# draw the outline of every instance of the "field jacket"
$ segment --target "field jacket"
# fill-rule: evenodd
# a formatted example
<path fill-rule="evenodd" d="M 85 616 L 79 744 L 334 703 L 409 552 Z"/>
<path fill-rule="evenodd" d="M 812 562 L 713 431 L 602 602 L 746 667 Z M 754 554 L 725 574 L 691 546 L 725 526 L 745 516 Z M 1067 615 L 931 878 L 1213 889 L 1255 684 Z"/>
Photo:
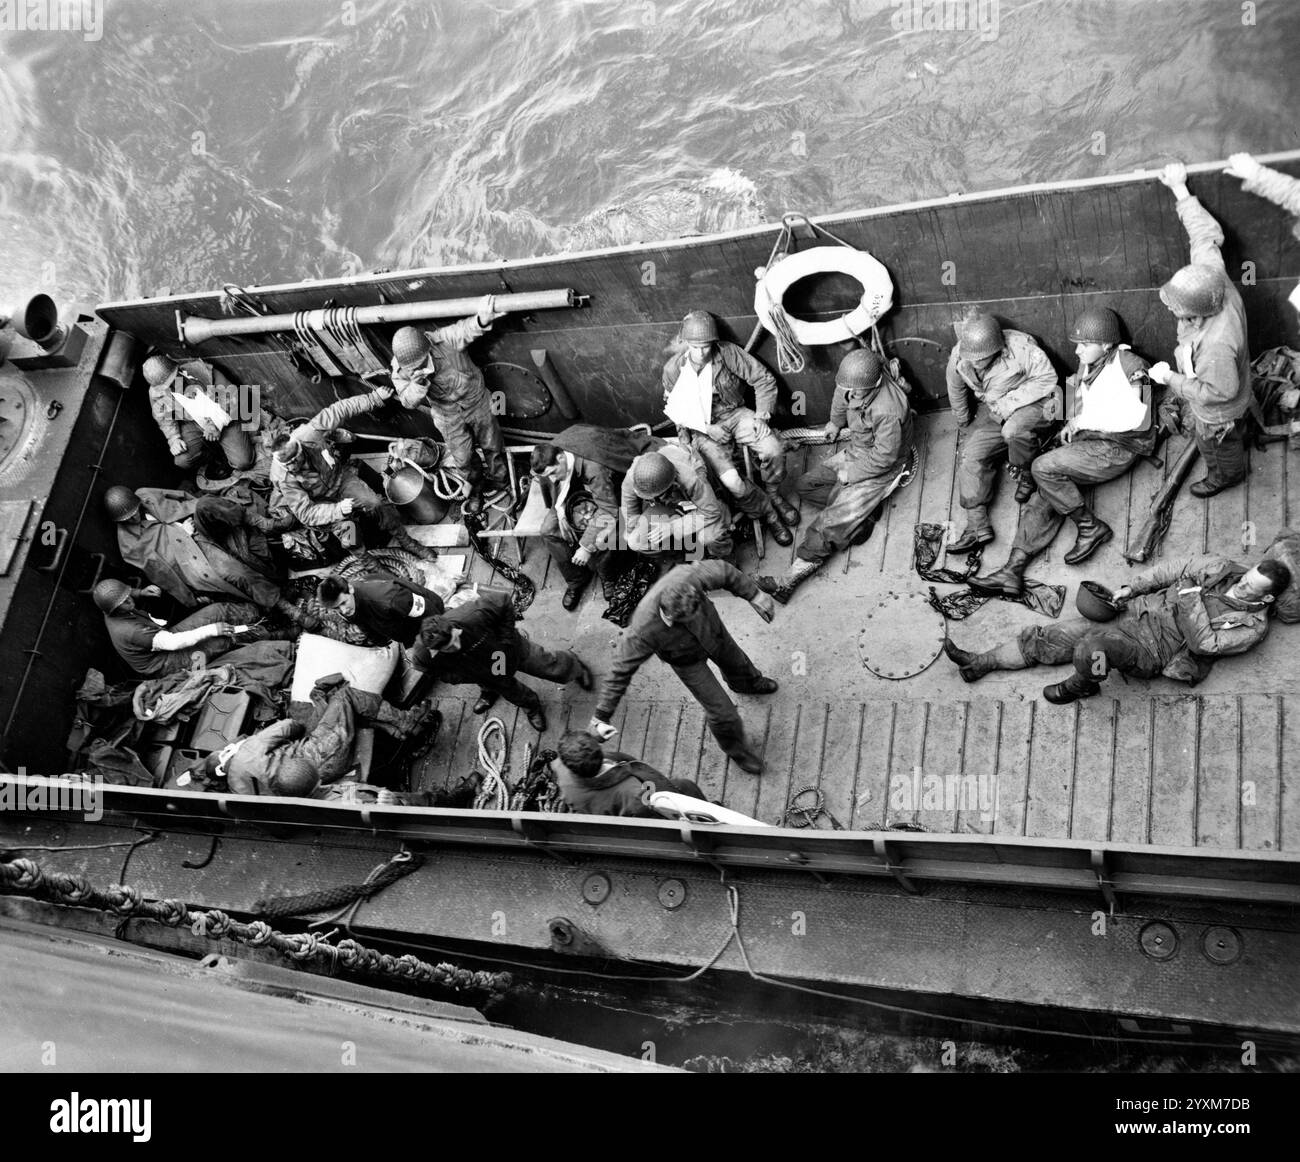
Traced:
<path fill-rule="evenodd" d="M 964 426 L 972 421 L 978 403 L 985 403 L 998 422 L 1005 422 L 1016 410 L 1040 401 L 1055 399 L 1060 416 L 1061 394 L 1056 373 L 1045 353 L 1029 335 L 1019 331 L 1008 329 L 1003 331 L 1005 346 L 981 377 L 969 361 L 961 358 L 958 345 L 951 350 L 946 372 L 948 397 L 957 422 Z M 977 403 L 972 406 L 972 395 Z"/>

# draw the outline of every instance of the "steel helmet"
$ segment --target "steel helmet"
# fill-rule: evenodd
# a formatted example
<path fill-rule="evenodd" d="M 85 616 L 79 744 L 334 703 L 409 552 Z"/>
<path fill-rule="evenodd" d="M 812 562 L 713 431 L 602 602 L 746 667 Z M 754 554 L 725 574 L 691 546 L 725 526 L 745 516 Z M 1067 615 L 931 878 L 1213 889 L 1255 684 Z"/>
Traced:
<path fill-rule="evenodd" d="M 310 796 L 319 784 L 320 779 L 315 766 L 305 759 L 293 755 L 282 758 L 280 764 L 268 781 L 268 790 L 271 795 L 305 797 Z"/>
<path fill-rule="evenodd" d="M 1160 290 L 1160 299 L 1171 311 L 1191 316 L 1203 317 L 1217 314 L 1223 308 L 1224 288 L 1221 275 L 1212 267 L 1198 264 L 1190 264 L 1178 270 Z"/>
<path fill-rule="evenodd" d="M 92 593 L 92 598 L 97 607 L 106 614 L 112 614 L 131 594 L 131 588 L 120 580 L 109 579 L 98 582 Z"/>
<path fill-rule="evenodd" d="M 715 319 L 710 313 L 700 310 L 690 311 L 684 318 L 681 327 L 681 340 L 687 343 L 717 342 L 719 335 Z"/>
<path fill-rule="evenodd" d="M 405 326 L 398 329 L 393 338 L 392 352 L 400 368 L 408 370 L 417 366 L 426 359 L 431 349 L 428 339 L 422 331 L 412 326 Z"/>
<path fill-rule="evenodd" d="M 121 522 L 132 518 L 139 510 L 141 506 L 141 501 L 131 489 L 120 485 L 114 485 L 107 490 L 104 496 L 104 506 L 111 520 L 115 522 Z"/>
<path fill-rule="evenodd" d="M 962 326 L 959 343 L 960 356 L 967 359 L 981 359 L 1001 351 L 1005 345 L 1002 329 L 995 318 L 988 314 L 980 314 L 968 319 Z"/>
<path fill-rule="evenodd" d="M 1120 320 L 1116 313 L 1106 308 L 1093 308 L 1083 312 L 1075 321 L 1069 333 L 1070 342 L 1079 343 L 1094 343 L 1115 345 L 1121 343 Z"/>
<path fill-rule="evenodd" d="M 880 359 L 873 351 L 866 349 L 858 349 L 848 353 L 841 362 L 836 374 L 836 386 L 848 390 L 867 390 L 878 386 L 883 370 L 883 365 Z"/>
<path fill-rule="evenodd" d="M 146 380 L 151 386 L 159 386 L 168 383 L 176 374 L 179 369 L 177 364 L 165 355 L 156 354 L 149 357 L 143 364 L 143 373 Z"/>
<path fill-rule="evenodd" d="M 1085 580 L 1081 582 L 1076 595 L 1076 608 L 1083 617 L 1096 622 L 1106 622 L 1118 617 L 1121 608 L 1114 602 L 1111 591 L 1106 587 L 1095 582 Z"/>
<path fill-rule="evenodd" d="M 631 469 L 633 492 L 644 501 L 654 499 L 666 492 L 676 480 L 676 469 L 670 460 L 660 452 L 648 452 L 638 457 L 634 462 Z"/>

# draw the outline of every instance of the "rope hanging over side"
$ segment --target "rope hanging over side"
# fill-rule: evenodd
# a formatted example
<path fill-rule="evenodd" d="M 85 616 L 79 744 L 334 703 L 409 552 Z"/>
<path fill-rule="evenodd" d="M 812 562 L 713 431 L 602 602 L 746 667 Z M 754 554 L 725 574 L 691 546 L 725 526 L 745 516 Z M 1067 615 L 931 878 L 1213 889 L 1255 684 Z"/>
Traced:
<path fill-rule="evenodd" d="M 780 303 L 771 303 L 771 330 L 777 344 L 778 352 L 778 368 L 783 375 L 797 374 L 803 371 L 806 365 L 804 354 L 795 336 L 786 311 Z"/>
<path fill-rule="evenodd" d="M 406 851 L 396 855 L 363 883 L 339 886 L 294 896 L 265 899 L 256 902 L 251 910 L 259 916 L 270 918 L 289 917 L 340 908 L 358 901 L 367 900 L 393 883 L 420 868 L 424 862 L 423 856 Z"/>
<path fill-rule="evenodd" d="M 512 984 L 511 974 L 466 970 L 449 963 L 433 964 L 408 954 L 396 958 L 349 939 L 334 945 L 315 933 L 288 934 L 277 931 L 261 919 L 245 924 L 216 909 L 193 909 L 176 899 L 148 900 L 133 886 L 116 883 L 100 889 L 80 875 L 45 870 L 33 860 L 21 858 L 0 862 L 0 894 L 31 896 L 53 904 L 96 909 L 124 917 L 152 920 L 172 928 L 188 926 L 194 935 L 212 939 L 229 938 L 253 948 L 270 948 L 298 962 L 321 961 L 329 971 L 344 970 L 392 976 L 411 983 L 430 984 L 461 991 L 472 990 L 502 995 Z"/>

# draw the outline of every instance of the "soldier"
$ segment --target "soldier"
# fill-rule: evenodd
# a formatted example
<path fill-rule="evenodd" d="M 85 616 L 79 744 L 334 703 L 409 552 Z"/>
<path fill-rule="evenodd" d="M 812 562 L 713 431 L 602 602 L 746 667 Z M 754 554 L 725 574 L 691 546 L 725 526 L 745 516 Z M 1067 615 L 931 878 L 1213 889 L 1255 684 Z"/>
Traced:
<path fill-rule="evenodd" d="M 290 432 L 278 435 L 274 440 L 271 479 L 274 486 L 273 506 L 287 509 L 304 527 L 332 527 L 342 542 L 349 543 L 350 529 L 340 528 L 356 510 L 388 534 L 393 544 L 423 560 L 436 560 L 437 551 L 423 545 L 408 534 L 392 504 L 362 479 L 357 467 L 346 460 L 345 449 L 355 437 L 340 425 L 349 419 L 373 410 L 393 395 L 392 387 L 379 387 L 369 393 L 336 402 Z"/>
<path fill-rule="evenodd" d="M 473 712 L 484 714 L 498 695 L 524 709 L 530 726 L 541 733 L 547 729 L 547 720 L 537 693 L 514 677 L 519 672 L 561 684 L 576 682 L 584 691 L 592 688 L 591 670 L 570 650 L 554 651 L 535 643 L 515 626 L 517 620 L 509 594 L 486 592 L 474 600 L 425 621 L 420 631 L 420 644 L 415 651 L 417 664 L 433 671 L 441 680 L 455 684 L 478 684 L 483 692 Z"/>
<path fill-rule="evenodd" d="M 1064 704 L 1099 693 L 1101 680 L 1114 669 L 1143 679 L 1163 675 L 1195 685 L 1207 675 L 1215 657 L 1243 653 L 1257 645 L 1268 632 L 1271 605 L 1292 581 L 1288 568 L 1276 560 L 1266 559 L 1249 569 L 1221 556 L 1210 554 L 1158 565 L 1114 592 L 1114 601 L 1127 603 L 1121 616 L 1104 624 L 1083 617 L 1027 627 L 1016 638 L 983 653 L 968 652 L 945 640 L 945 651 L 968 683 L 996 670 L 1018 670 L 1039 664 L 1055 665 L 1073 661 L 1074 671 L 1062 682 L 1045 688 L 1042 695 L 1051 703 Z"/>
<path fill-rule="evenodd" d="M 731 531 L 731 516 L 706 480 L 702 465 L 687 449 L 666 444 L 656 451 L 646 452 L 634 460 L 622 483 L 621 507 L 629 550 L 648 556 L 698 549 L 708 557 L 723 558 L 730 556 L 734 548 Z"/>
<path fill-rule="evenodd" d="M 207 457 L 209 445 L 218 441 L 231 469 L 242 472 L 254 466 L 256 454 L 248 431 L 243 428 L 237 414 L 240 409 L 235 385 L 219 370 L 197 358 L 180 365 L 163 354 L 156 354 L 146 359 L 142 370 L 149 387 L 148 391 L 152 414 L 167 441 L 176 466 L 185 470 L 194 468 Z M 256 426 L 256 417 L 249 417 L 251 428 Z"/>
<path fill-rule="evenodd" d="M 495 310 L 494 296 L 486 295 L 477 314 L 431 332 L 408 326 L 397 329 L 393 339 L 392 381 L 402 405 L 411 410 L 426 406 L 447 447 L 444 466 L 464 478 L 471 490 L 464 511 L 474 513 L 506 494 L 509 485 L 503 438 L 481 371 L 470 358 L 465 349 L 506 313 Z M 482 471 L 473 452 L 476 446 L 481 452 L 486 465 L 486 497 Z"/>
<path fill-rule="evenodd" d="M 320 584 L 316 595 L 323 606 L 337 610 L 348 621 L 358 626 L 378 643 L 398 642 L 408 649 L 414 645 L 425 620 L 445 613 L 444 604 L 438 594 L 422 586 L 393 577 L 381 576 L 351 581 L 335 576 L 326 576 Z"/>
<path fill-rule="evenodd" d="M 1260 164 L 1248 152 L 1230 155 L 1229 164 L 1223 172 L 1243 180 L 1243 190 L 1264 197 L 1294 215 L 1296 220 L 1292 225 L 1292 235 L 1300 240 L 1300 180 Z M 1287 301 L 1300 313 L 1300 284 L 1296 285 Z"/>
<path fill-rule="evenodd" d="M 720 340 L 715 319 L 708 312 L 696 310 L 685 315 L 679 335 L 686 348 L 666 361 L 662 376 L 665 412 L 678 426 L 683 442 L 693 448 L 714 472 L 740 512 L 763 521 L 778 545 L 792 544 L 790 529 L 799 527 L 799 512 L 782 497 L 779 489 L 785 474 L 783 445 L 767 424 L 777 401 L 776 383 L 770 371 L 736 344 Z M 744 479 L 736 469 L 733 458 L 736 443 L 751 449 L 757 459 L 764 491 Z M 754 388 L 756 410 L 744 406 L 744 385 Z"/>
<path fill-rule="evenodd" d="M 805 531 L 790 573 L 781 578 L 759 576 L 757 585 L 784 605 L 798 586 L 824 565 L 832 554 L 868 537 L 877 508 L 897 484 L 913 453 L 913 419 L 904 387 L 885 373 L 884 365 L 874 352 L 861 349 L 850 352 L 839 365 L 830 417 L 825 430 L 833 442 L 847 425 L 850 434 L 849 447 L 799 479 L 797 487 L 801 497 L 824 506 Z"/>
<path fill-rule="evenodd" d="M 1194 435 L 1207 475 L 1190 486 L 1191 494 L 1206 499 L 1246 479 L 1244 429 L 1253 401 L 1245 312 L 1241 296 L 1228 273 L 1220 250 L 1225 236 L 1215 220 L 1187 190 L 1185 165 L 1171 162 L 1160 174 L 1158 179 L 1175 193 L 1177 213 L 1189 235 L 1191 263 L 1179 269 L 1160 290 L 1160 298 L 1177 320 L 1176 372 L 1165 362 L 1154 364 L 1149 373 L 1153 381 L 1167 386 L 1191 413 Z"/>
<path fill-rule="evenodd" d="M 552 442 L 535 446 L 529 463 L 533 475 L 547 482 L 552 502 L 542 527 L 542 538 L 567 584 L 561 603 L 566 611 L 574 610 L 594 574 L 610 582 L 623 570 L 628 556 L 617 548 L 621 495 L 624 478 L 633 458 L 649 444 L 649 437 L 587 425 L 574 425 L 557 435 Z M 586 495 L 594 508 L 586 525 L 579 529 L 571 522 L 571 504 L 578 495 Z"/>
<path fill-rule="evenodd" d="M 711 590 L 726 589 L 749 603 L 766 623 L 771 621 L 775 608 L 772 598 L 758 589 L 753 580 L 726 562 L 716 560 L 676 566 L 647 591 L 622 634 L 611 671 L 603 681 L 588 731 L 604 742 L 617 732 L 608 724 L 638 668 L 653 654 L 670 666 L 703 707 L 710 731 L 720 746 L 741 769 L 753 774 L 762 774 L 763 760 L 747 739 L 739 712 L 707 665 L 710 659 L 717 665 L 729 687 L 740 694 L 768 694 L 777 691 L 777 681 L 763 675 L 732 638 L 707 595 Z"/>
<path fill-rule="evenodd" d="M 629 817 L 662 818 L 648 803 L 649 795 L 659 791 L 674 792 L 707 801 L 705 794 L 694 781 L 683 779 L 670 779 L 654 768 L 624 752 L 604 752 L 599 741 L 589 733 L 571 730 L 560 738 L 557 748 L 557 757 L 550 765 L 550 772 L 565 803 L 576 813 Z"/>
<path fill-rule="evenodd" d="M 1069 331 L 1079 360 L 1079 370 L 1067 380 L 1070 417 L 1058 435 L 1062 445 L 1035 458 L 1030 469 L 1038 489 L 1021 508 L 1015 536 L 1008 560 L 1001 569 L 972 579 L 971 585 L 1015 597 L 1023 592 L 1024 573 L 1031 559 L 1050 545 L 1067 516 L 1076 524 L 1076 543 L 1064 556 L 1066 564 L 1081 564 L 1113 537 L 1113 530 L 1086 506 L 1080 486 L 1109 481 L 1130 470 L 1140 458 L 1153 453 L 1160 427 L 1153 421 L 1152 391 L 1145 361 L 1120 342 L 1120 318 L 1107 308 L 1093 308 L 1082 313 Z M 1166 413 L 1165 423 L 1174 424 L 1173 414 Z"/>
<path fill-rule="evenodd" d="M 959 342 L 952 350 L 946 371 L 949 400 L 961 432 L 958 473 L 959 504 L 967 512 L 964 533 L 948 547 L 948 552 L 966 552 L 995 539 L 988 511 L 995 493 L 996 465 L 1004 455 L 1009 459 L 1011 475 L 1017 480 L 1016 501 L 1023 504 L 1035 488 L 1029 468 L 1045 435 L 1062 412 L 1058 378 L 1045 354 L 1028 334 L 1015 330 L 1003 330 L 993 316 L 985 314 L 973 317 L 962 325 Z"/>
<path fill-rule="evenodd" d="M 100 581 L 91 594 L 97 607 L 104 615 L 106 629 L 117 654 L 139 676 L 149 678 L 185 671 L 190 668 L 193 652 L 199 652 L 209 663 L 235 648 L 234 638 L 241 635 L 246 642 L 265 640 L 270 636 L 259 627 L 252 626 L 259 616 L 255 605 L 235 603 L 213 603 L 170 626 L 140 610 L 135 603 L 136 597 L 157 597 L 162 591 L 156 586 L 134 589 L 119 580 Z"/>

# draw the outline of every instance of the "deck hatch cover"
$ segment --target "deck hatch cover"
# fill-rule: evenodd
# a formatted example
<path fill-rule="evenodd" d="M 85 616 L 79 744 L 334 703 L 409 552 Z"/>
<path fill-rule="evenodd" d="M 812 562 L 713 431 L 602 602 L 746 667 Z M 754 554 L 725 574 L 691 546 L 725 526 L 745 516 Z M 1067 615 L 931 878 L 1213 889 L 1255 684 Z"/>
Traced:
<path fill-rule="evenodd" d="M 864 666 L 879 677 L 892 680 L 910 678 L 923 672 L 941 653 L 946 633 L 945 618 L 930 605 L 927 597 L 919 593 L 900 593 L 888 590 L 867 606 L 865 612 L 867 622 L 857 638 L 858 651 Z"/>
<path fill-rule="evenodd" d="M 32 499 L 0 502 L 0 577 L 8 574 L 19 546 L 34 504 Z"/>

